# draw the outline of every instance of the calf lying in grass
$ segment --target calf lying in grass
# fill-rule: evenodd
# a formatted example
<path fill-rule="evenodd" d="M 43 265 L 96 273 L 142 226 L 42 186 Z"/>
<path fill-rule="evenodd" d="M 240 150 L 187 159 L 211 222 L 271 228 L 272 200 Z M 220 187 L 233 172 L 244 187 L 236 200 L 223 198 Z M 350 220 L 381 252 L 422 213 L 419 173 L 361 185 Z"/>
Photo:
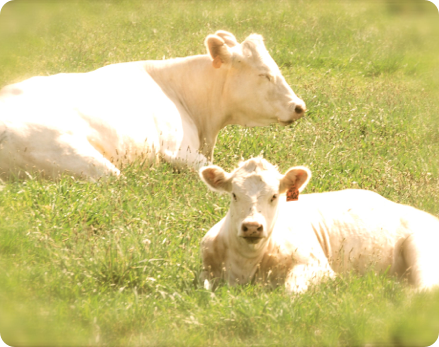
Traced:
<path fill-rule="evenodd" d="M 353 271 L 362 274 L 372 268 L 377 271 L 406 277 L 417 289 L 428 289 L 439 284 L 439 219 L 427 213 L 408 206 L 392 202 L 373 192 L 362 190 L 348 190 L 300 195 L 312 175 L 306 167 L 293 167 L 282 176 L 275 167 L 262 158 L 255 158 L 242 163 L 231 174 L 216 165 L 200 169 L 200 177 L 213 191 L 230 193 L 231 199 L 230 209 L 225 217 L 209 230 L 202 241 L 203 272 L 202 277 L 206 288 L 211 288 L 216 279 L 224 279 L 230 284 L 243 284 L 255 281 L 262 281 L 273 286 L 284 284 L 289 292 L 304 292 L 311 283 L 317 283 L 324 278 L 333 277 L 338 273 Z"/>

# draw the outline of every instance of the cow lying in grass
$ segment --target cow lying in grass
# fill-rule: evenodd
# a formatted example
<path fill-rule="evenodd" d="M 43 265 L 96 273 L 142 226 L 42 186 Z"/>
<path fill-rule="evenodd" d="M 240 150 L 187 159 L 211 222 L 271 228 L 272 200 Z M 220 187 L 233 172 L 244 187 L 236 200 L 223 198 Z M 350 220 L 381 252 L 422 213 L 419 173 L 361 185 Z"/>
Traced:
<path fill-rule="evenodd" d="M 200 169 L 200 177 L 213 191 L 230 193 L 231 203 L 227 215 L 205 234 L 201 245 L 203 264 L 202 278 L 206 288 L 211 288 L 215 279 L 224 279 L 230 284 L 243 284 L 255 281 L 262 281 L 274 286 L 284 284 L 289 292 L 304 292 L 311 283 L 317 283 L 324 278 L 334 277 L 336 273 L 354 271 L 362 274 L 371 269 L 406 277 L 418 289 L 428 289 L 439 284 L 439 221 L 436 217 L 412 207 L 392 202 L 373 192 L 362 190 L 348 190 L 302 195 L 298 197 L 309 181 L 311 174 L 306 167 L 294 167 L 288 170 L 285 175 L 281 175 L 276 168 L 262 158 L 255 158 L 242 163 L 231 174 L 214 165 Z M 293 201 L 287 202 L 284 193 Z"/>
<path fill-rule="evenodd" d="M 55 178 L 62 172 L 94 179 L 107 174 L 118 174 L 122 164 L 139 158 L 151 162 L 160 157 L 176 166 L 189 165 L 198 168 L 213 159 L 213 150 L 219 130 L 229 124 L 237 124 L 245 126 L 265 126 L 273 123 L 290 124 L 305 114 L 305 104 L 291 89 L 265 47 L 261 36 L 252 34 L 239 44 L 231 33 L 220 31 L 206 37 L 205 43 L 208 54 L 160 61 L 142 61 L 109 65 L 88 73 L 74 73 L 32 78 L 0 89 L 0 177 L 4 178 L 25 171 L 34 170 L 43 172 L 46 176 Z"/>

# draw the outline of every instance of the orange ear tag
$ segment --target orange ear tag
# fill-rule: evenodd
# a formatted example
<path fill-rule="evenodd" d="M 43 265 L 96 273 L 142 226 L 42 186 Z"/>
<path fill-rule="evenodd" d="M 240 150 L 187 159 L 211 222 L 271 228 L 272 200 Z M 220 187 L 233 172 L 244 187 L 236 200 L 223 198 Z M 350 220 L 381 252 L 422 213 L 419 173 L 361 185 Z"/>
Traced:
<path fill-rule="evenodd" d="M 286 193 L 286 200 L 287 202 L 292 201 L 298 201 L 299 193 L 298 189 L 295 188 L 295 186 L 292 186 Z"/>
<path fill-rule="evenodd" d="M 220 57 L 221 56 L 216 56 L 213 61 L 212 63 L 213 67 L 217 69 L 221 67 L 222 63 L 222 61 Z"/>

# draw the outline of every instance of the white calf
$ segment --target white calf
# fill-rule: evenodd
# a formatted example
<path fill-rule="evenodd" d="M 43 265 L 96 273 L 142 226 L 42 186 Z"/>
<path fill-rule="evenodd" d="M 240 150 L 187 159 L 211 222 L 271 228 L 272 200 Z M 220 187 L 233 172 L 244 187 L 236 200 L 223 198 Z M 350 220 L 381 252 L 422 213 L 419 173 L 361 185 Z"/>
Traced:
<path fill-rule="evenodd" d="M 231 197 L 230 208 L 226 216 L 213 227 L 203 238 L 201 247 L 203 262 L 202 279 L 207 287 L 211 287 L 214 279 L 223 278 L 231 284 L 246 283 L 254 280 L 267 282 L 273 285 L 285 284 L 287 290 L 294 292 L 304 292 L 312 282 L 317 282 L 326 277 L 332 277 L 337 273 L 355 271 L 361 274 L 369 270 L 404 276 L 417 288 L 426 289 L 439 285 L 439 221 L 436 217 L 412 207 L 392 202 L 373 192 L 362 190 L 346 190 L 333 192 L 299 195 L 312 175 L 306 167 L 294 167 L 288 170 L 285 175 L 281 175 L 276 168 L 263 159 L 255 158 L 242 163 L 231 174 L 214 165 L 200 169 L 200 176 L 207 186 L 215 191 L 229 193 Z M 287 202 L 284 193 L 294 201 Z"/>

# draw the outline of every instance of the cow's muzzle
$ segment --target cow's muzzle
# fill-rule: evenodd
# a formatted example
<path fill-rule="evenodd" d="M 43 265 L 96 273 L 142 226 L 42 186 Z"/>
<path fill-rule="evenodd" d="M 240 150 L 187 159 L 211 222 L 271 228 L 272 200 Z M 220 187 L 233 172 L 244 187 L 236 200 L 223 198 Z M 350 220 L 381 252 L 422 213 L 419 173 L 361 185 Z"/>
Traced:
<path fill-rule="evenodd" d="M 281 119 L 279 116 L 277 119 L 280 124 L 284 126 L 286 126 L 291 124 L 305 115 L 306 109 L 305 103 L 301 102 L 303 103 L 291 103 L 289 106 L 289 119 Z"/>
<path fill-rule="evenodd" d="M 264 229 L 263 225 L 257 222 L 244 222 L 241 226 L 241 237 L 248 243 L 255 244 L 259 242 L 265 237 L 264 233 Z"/>
<path fill-rule="evenodd" d="M 299 104 L 297 104 L 294 109 L 294 111 L 298 116 L 302 116 L 306 111 L 306 107 L 303 103 L 303 105 Z"/>
<path fill-rule="evenodd" d="M 296 120 L 281 121 L 278 117 L 278 121 L 281 125 L 286 126 L 291 124 Z"/>

